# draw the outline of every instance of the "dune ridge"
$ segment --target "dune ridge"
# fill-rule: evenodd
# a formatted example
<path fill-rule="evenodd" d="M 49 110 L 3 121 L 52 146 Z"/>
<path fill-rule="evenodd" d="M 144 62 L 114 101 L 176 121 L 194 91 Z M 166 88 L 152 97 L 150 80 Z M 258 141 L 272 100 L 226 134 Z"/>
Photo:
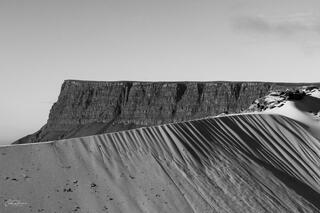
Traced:
<path fill-rule="evenodd" d="M 270 114 L 241 114 L 235 115 L 201 119 L 191 121 L 137 129 L 120 132 L 35 144 L 0 147 L 0 208 L 1 212 L 136 212 L 319 212 L 320 206 L 317 202 L 320 198 L 319 171 L 319 140 L 311 134 L 303 124 L 285 116 Z"/>

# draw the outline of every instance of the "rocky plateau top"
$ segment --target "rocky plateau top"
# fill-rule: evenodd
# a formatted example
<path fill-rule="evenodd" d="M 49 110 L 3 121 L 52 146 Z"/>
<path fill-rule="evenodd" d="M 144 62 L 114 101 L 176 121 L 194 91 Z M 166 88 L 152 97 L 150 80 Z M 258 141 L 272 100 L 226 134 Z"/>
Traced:
<path fill-rule="evenodd" d="M 251 104 L 256 104 L 249 109 L 251 110 L 262 109 L 264 105 L 258 101 L 254 102 L 256 100 L 274 91 L 286 91 L 288 88 L 293 91 L 305 85 L 309 87 L 316 86 L 320 86 L 320 84 L 284 83 L 260 82 L 138 82 L 124 81 L 114 82 L 67 80 L 62 85 L 60 94 L 56 103 L 52 106 L 47 123 L 37 132 L 17 140 L 14 144 L 30 143 L 48 141 L 92 135 L 131 129 L 139 127 L 157 125 L 168 123 L 177 122 L 217 115 L 224 113 L 238 113 L 247 110 Z M 292 96 L 297 95 L 293 92 Z M 274 96 L 272 93 L 268 96 Z"/>

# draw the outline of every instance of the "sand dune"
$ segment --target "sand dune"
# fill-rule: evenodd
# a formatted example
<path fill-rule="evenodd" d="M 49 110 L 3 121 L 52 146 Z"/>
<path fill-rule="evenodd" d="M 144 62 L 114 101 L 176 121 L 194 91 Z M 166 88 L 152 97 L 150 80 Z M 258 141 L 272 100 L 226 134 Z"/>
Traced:
<path fill-rule="evenodd" d="M 273 113 L 283 115 L 302 123 L 314 136 L 320 139 L 320 102 L 320 89 L 314 89 L 308 92 L 301 100 L 293 100 L 285 101 L 279 105 L 281 107 L 277 107 L 270 109 L 268 109 L 263 112 L 268 113 Z"/>
<path fill-rule="evenodd" d="M 320 147 L 319 140 L 310 133 L 304 124 L 280 115 L 264 114 L 244 114 L 204 119 L 120 132 L 44 143 L 9 146 L 0 148 L 0 212 L 24 213 L 29 212 L 88 212 L 92 213 L 103 212 L 254 212 L 320 212 L 320 179 L 319 160 Z"/>

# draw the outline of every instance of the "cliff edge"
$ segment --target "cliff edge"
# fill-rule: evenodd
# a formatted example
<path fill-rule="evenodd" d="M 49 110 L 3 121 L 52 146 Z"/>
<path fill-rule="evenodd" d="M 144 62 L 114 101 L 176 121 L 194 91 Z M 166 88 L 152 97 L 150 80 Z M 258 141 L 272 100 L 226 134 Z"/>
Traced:
<path fill-rule="evenodd" d="M 124 130 L 145 126 L 150 126 L 174 122 L 178 122 L 226 113 L 235 113 L 240 112 L 246 109 L 257 99 L 265 95 L 271 91 L 299 87 L 307 84 L 256 82 L 135 82 L 127 81 L 111 82 L 67 80 L 62 85 L 60 94 L 56 103 L 52 106 L 47 123 L 37 132 L 17 140 L 15 144 L 31 143 L 77 137 L 99 134 Z"/>

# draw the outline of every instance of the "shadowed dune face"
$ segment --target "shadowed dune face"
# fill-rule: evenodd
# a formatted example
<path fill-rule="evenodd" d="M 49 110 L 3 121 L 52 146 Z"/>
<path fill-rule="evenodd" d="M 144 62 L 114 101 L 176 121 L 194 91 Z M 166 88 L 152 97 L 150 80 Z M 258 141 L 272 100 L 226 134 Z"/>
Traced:
<path fill-rule="evenodd" d="M 289 118 L 278 115 L 260 114 L 237 115 L 205 119 L 94 136 L 70 139 L 46 143 L 0 147 L 0 212 L 88 212 L 92 213 L 106 212 L 223 212 L 320 212 L 320 169 L 320 147 L 318 139 L 312 136 L 304 126 Z"/>
<path fill-rule="evenodd" d="M 295 103 L 298 109 L 304 112 L 319 112 L 320 110 L 320 96 L 319 98 L 311 96 L 305 96 L 303 99 L 303 101 L 297 102 Z"/>

